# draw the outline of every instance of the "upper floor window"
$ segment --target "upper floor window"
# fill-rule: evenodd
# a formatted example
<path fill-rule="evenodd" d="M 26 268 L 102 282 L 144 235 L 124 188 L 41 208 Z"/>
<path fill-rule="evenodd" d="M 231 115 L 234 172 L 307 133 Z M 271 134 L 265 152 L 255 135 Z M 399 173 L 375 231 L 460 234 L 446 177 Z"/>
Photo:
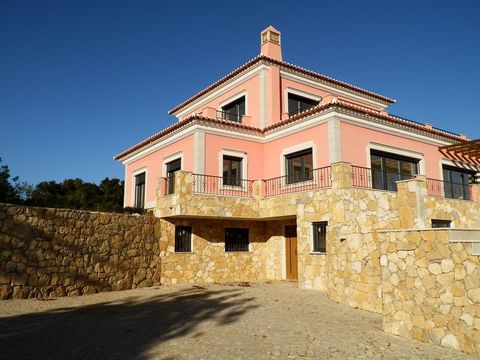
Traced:
<path fill-rule="evenodd" d="M 229 156 L 223 155 L 223 184 L 233 186 L 241 186 L 242 170 L 242 158 L 232 157 L 234 156 Z"/>
<path fill-rule="evenodd" d="M 147 173 L 143 172 L 135 176 L 135 192 L 134 207 L 137 208 L 144 208 L 145 206 L 145 190 L 146 174 Z"/>
<path fill-rule="evenodd" d="M 181 158 L 174 160 L 166 164 L 167 184 L 167 194 L 173 194 L 175 189 L 175 172 L 181 170 Z"/>
<path fill-rule="evenodd" d="M 241 122 L 243 114 L 244 116 L 245 114 L 245 96 L 243 96 L 238 99 L 230 103 L 223 106 L 222 109 L 222 119 L 235 121 L 240 122 Z"/>
<path fill-rule="evenodd" d="M 287 184 L 290 184 L 309 180 L 313 180 L 313 157 L 312 148 L 291 154 L 285 156 L 286 162 L 286 180 Z"/>
<path fill-rule="evenodd" d="M 445 197 L 450 198 L 467 200 L 471 200 L 470 188 L 470 184 L 474 182 L 475 173 L 456 168 L 449 167 L 443 166 L 444 191 Z"/>
<path fill-rule="evenodd" d="M 397 181 L 410 179 L 414 177 L 414 175 L 418 174 L 418 164 L 419 160 L 390 154 L 372 151 L 371 154 L 372 182 L 373 188 L 393 191 L 397 191 Z"/>
<path fill-rule="evenodd" d="M 311 99 L 301 96 L 294 94 L 289 93 L 288 96 L 288 111 L 289 115 L 294 115 L 307 110 L 319 104 L 319 101 Z"/>

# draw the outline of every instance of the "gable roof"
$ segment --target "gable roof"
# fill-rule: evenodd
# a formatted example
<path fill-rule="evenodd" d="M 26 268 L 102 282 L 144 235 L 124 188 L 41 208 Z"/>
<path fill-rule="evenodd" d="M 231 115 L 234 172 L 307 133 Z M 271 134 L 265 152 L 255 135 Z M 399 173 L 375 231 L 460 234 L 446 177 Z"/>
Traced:
<path fill-rule="evenodd" d="M 392 104 L 396 102 L 395 100 L 376 93 L 330 77 L 316 72 L 305 69 L 299 66 L 275 59 L 263 55 L 259 55 L 236 69 L 198 93 L 177 106 L 169 111 L 168 114 L 173 114 L 187 105 L 193 102 L 217 87 L 244 71 L 258 63 L 263 61 L 288 69 L 299 72 L 303 74 L 329 83 L 338 86 L 369 96 L 387 104 Z"/>

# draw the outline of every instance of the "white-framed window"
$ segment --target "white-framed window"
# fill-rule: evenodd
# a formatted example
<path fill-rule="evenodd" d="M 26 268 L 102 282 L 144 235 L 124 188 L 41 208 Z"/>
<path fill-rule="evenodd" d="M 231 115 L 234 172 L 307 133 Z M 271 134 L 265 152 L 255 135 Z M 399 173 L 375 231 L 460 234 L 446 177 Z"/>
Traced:
<path fill-rule="evenodd" d="M 231 121 L 242 122 L 243 115 L 247 114 L 247 97 L 246 92 L 242 92 L 220 103 L 220 118 Z"/>
<path fill-rule="evenodd" d="M 309 93 L 295 89 L 287 88 L 285 95 L 285 101 L 284 108 L 287 113 L 292 116 L 307 110 L 320 104 L 322 99 L 320 96 Z"/>
<path fill-rule="evenodd" d="M 245 179 L 248 179 L 248 160 L 247 155 L 244 151 L 222 149 L 219 154 L 218 165 L 218 176 L 221 177 L 221 187 L 226 187 L 243 188 L 247 185 Z"/>
<path fill-rule="evenodd" d="M 146 204 L 147 182 L 147 168 L 143 167 L 134 171 L 132 174 L 132 201 L 131 206 L 135 208 L 144 209 Z"/>
<path fill-rule="evenodd" d="M 175 189 L 175 173 L 182 169 L 183 159 L 183 152 L 179 152 L 168 156 L 163 159 L 162 174 L 163 177 L 166 178 L 166 183 L 165 194 L 173 194 Z"/>

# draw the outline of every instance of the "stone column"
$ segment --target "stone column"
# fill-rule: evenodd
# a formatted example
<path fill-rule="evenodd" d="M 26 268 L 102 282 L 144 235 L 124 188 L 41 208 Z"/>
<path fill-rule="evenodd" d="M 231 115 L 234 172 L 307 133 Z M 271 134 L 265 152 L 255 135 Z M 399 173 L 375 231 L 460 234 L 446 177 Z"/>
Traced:
<path fill-rule="evenodd" d="M 352 188 L 352 167 L 351 163 L 345 162 L 336 162 L 331 165 L 332 189 L 345 189 Z"/>
<path fill-rule="evenodd" d="M 263 193 L 264 185 L 264 181 L 262 180 L 254 180 L 252 186 L 253 187 L 252 190 L 253 197 L 257 200 L 259 200 L 263 199 L 264 194 Z"/>
<path fill-rule="evenodd" d="M 417 175 L 414 179 L 399 181 L 397 183 L 398 195 L 397 195 L 399 207 L 400 223 L 400 228 L 405 229 L 426 229 L 425 208 L 424 199 L 427 194 L 426 183 L 426 177 Z"/>
<path fill-rule="evenodd" d="M 184 171 L 180 170 L 180 171 L 175 172 L 175 187 L 174 191 L 175 195 L 183 196 L 187 195 L 191 195 L 193 191 L 192 185 L 193 183 L 193 177 L 191 172 Z"/>

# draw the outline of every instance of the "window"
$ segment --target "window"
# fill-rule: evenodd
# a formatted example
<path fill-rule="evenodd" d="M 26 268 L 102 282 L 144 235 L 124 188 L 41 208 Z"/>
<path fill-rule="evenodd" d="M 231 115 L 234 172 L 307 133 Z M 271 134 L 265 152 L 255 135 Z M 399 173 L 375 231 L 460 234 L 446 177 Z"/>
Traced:
<path fill-rule="evenodd" d="M 418 160 L 410 158 L 398 156 L 397 155 L 371 151 L 372 182 L 373 188 L 386 190 L 397 191 L 397 181 L 411 179 L 418 173 Z"/>
<path fill-rule="evenodd" d="M 245 96 L 242 97 L 222 107 L 222 119 L 235 121 L 240 122 L 241 122 L 242 116 L 245 115 Z"/>
<path fill-rule="evenodd" d="M 249 251 L 249 229 L 245 228 L 225 228 L 225 252 L 245 251 Z"/>
<path fill-rule="evenodd" d="M 166 164 L 167 184 L 167 194 L 173 194 L 175 189 L 175 172 L 181 170 L 181 159 L 176 159 Z"/>
<path fill-rule="evenodd" d="M 242 158 L 239 158 L 231 156 L 227 156 L 223 155 L 223 185 L 237 186 L 241 186 L 242 170 Z"/>
<path fill-rule="evenodd" d="M 175 226 L 175 252 L 191 252 L 192 247 L 191 246 L 192 240 L 191 242 L 192 236 L 192 228 L 189 226 Z"/>
<path fill-rule="evenodd" d="M 288 93 L 288 112 L 291 116 L 307 110 L 319 104 L 319 101 L 310 99 L 308 98 L 293 94 Z"/>
<path fill-rule="evenodd" d="M 470 188 L 470 184 L 474 182 L 474 173 L 455 168 L 447 167 L 443 167 L 444 189 L 444 193 L 445 197 L 450 198 L 457 199 L 470 200 L 471 199 Z"/>
<path fill-rule="evenodd" d="M 137 208 L 144 208 L 145 206 L 145 187 L 146 173 L 144 172 L 137 175 L 135 175 L 135 194 L 134 207 Z"/>
<path fill-rule="evenodd" d="M 432 228 L 450 228 L 451 226 L 451 221 L 449 220 L 444 220 L 432 219 Z"/>
<path fill-rule="evenodd" d="M 326 251 L 326 240 L 327 228 L 328 222 L 313 222 L 312 224 L 313 238 L 313 252 L 320 252 L 325 253 Z"/>
<path fill-rule="evenodd" d="M 313 179 L 313 160 L 312 149 L 306 150 L 285 156 L 286 160 L 286 180 L 287 184 L 291 184 L 304 181 L 311 180 Z"/>

